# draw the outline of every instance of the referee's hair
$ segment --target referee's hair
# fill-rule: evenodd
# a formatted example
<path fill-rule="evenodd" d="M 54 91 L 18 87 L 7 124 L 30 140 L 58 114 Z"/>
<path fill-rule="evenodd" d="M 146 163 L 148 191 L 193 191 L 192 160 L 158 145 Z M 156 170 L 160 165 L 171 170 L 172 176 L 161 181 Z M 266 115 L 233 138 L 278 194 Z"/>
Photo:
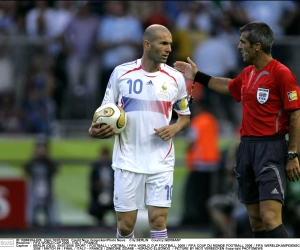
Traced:
<path fill-rule="evenodd" d="M 250 43 L 252 45 L 253 45 L 258 42 L 260 43 L 263 51 L 268 54 L 271 54 L 272 47 L 274 40 L 274 34 L 272 29 L 269 25 L 264 22 L 256 21 L 248 23 L 239 29 L 240 33 L 245 32 L 249 32 L 247 39 Z"/>

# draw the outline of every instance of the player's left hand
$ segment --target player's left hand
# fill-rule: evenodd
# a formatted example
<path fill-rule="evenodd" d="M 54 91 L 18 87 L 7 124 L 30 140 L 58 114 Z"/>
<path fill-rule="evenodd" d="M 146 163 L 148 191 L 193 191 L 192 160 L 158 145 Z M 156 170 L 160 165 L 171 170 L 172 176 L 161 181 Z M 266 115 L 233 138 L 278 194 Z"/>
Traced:
<path fill-rule="evenodd" d="M 286 169 L 287 176 L 289 181 L 293 182 L 299 180 L 300 180 L 300 172 L 299 161 L 297 157 L 295 159 L 291 160 L 287 160 Z"/>
<path fill-rule="evenodd" d="M 170 139 L 179 131 L 177 126 L 176 124 L 173 124 L 159 128 L 154 128 L 155 134 L 156 135 L 162 138 L 162 140 L 166 141 Z"/>

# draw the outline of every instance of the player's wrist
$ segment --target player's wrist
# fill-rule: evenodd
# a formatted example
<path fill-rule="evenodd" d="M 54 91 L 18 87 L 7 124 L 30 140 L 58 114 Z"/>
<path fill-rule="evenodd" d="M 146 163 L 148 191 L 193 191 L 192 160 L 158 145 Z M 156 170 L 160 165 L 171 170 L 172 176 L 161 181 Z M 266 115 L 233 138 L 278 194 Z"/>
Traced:
<path fill-rule="evenodd" d="M 182 127 L 177 123 L 173 124 L 177 126 L 177 132 L 176 133 L 180 132 L 182 129 Z"/>
<path fill-rule="evenodd" d="M 197 71 L 196 75 L 195 76 L 194 81 L 199 83 L 207 87 L 208 87 L 208 84 L 212 76 L 204 73 L 200 71 Z"/>

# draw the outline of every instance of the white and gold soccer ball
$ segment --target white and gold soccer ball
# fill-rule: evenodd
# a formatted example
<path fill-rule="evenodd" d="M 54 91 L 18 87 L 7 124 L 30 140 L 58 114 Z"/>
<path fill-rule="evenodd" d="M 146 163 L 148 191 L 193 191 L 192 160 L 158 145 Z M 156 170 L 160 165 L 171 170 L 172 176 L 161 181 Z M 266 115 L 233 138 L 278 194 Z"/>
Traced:
<path fill-rule="evenodd" d="M 110 124 L 114 129 L 117 134 L 121 133 L 125 128 L 127 124 L 127 117 L 125 112 L 122 108 L 117 105 L 113 103 L 106 103 L 108 104 L 101 105 L 95 112 L 93 118 L 93 122 L 101 122 L 101 126 L 108 124 Z"/>

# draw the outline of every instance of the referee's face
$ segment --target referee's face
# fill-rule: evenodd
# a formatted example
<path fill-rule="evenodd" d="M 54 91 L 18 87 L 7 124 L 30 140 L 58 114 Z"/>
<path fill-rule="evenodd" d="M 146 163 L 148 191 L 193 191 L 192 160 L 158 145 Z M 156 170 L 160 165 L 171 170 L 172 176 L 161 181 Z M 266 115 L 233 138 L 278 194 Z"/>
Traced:
<path fill-rule="evenodd" d="M 248 32 L 242 32 L 240 37 L 240 41 L 238 46 L 238 50 L 241 52 L 243 59 L 244 62 L 248 63 L 252 63 L 254 60 L 256 56 L 256 51 L 254 47 L 255 46 L 251 46 L 250 43 L 247 38 L 248 36 Z"/>
<path fill-rule="evenodd" d="M 170 33 L 161 31 L 158 31 L 157 34 L 157 38 L 151 43 L 151 47 L 148 54 L 149 58 L 153 63 L 158 64 L 162 63 L 166 63 L 169 55 L 171 51 L 172 39 L 172 37 Z"/>

